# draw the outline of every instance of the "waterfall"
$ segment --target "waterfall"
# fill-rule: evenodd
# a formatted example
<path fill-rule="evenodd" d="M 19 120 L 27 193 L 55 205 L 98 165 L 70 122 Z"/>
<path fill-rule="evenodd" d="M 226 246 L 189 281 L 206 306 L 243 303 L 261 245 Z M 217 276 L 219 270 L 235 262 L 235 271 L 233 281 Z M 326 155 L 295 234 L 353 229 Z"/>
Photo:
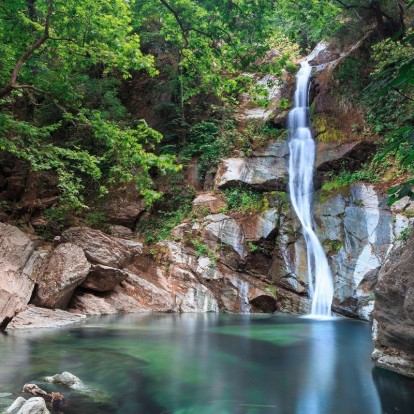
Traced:
<path fill-rule="evenodd" d="M 290 111 L 288 120 L 290 157 L 289 162 L 289 188 L 292 205 L 301 223 L 307 248 L 308 277 L 309 291 L 312 302 L 312 315 L 325 316 L 331 316 L 331 306 L 333 295 L 333 287 L 332 276 L 324 250 L 313 229 L 312 219 L 313 172 L 315 157 L 315 145 L 310 128 L 308 99 L 309 81 L 312 68 L 307 61 L 301 64 L 301 68 L 296 76 L 297 81 L 294 99 L 294 108 Z"/>
<path fill-rule="evenodd" d="M 250 313 L 249 296 L 248 298 L 249 291 L 249 287 L 250 287 L 248 282 L 240 279 L 239 281 L 240 301 L 240 312 L 243 313 Z"/>

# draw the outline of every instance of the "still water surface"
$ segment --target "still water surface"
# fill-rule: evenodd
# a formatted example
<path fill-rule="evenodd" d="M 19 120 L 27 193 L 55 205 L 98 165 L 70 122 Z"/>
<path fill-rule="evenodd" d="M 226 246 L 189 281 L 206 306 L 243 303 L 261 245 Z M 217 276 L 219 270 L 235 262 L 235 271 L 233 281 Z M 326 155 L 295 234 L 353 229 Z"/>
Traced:
<path fill-rule="evenodd" d="M 134 315 L 90 320 L 83 325 L 64 329 L 23 332 L 0 336 L 0 405 L 18 396 L 23 384 L 46 375 L 69 371 L 78 376 L 95 391 L 85 395 L 61 389 L 69 401 L 62 412 L 66 414 L 162 414 L 374 414 L 383 413 L 414 414 L 414 382 L 389 372 L 373 367 L 370 361 L 372 348 L 369 324 L 347 319 L 320 321 L 287 316 L 219 315 L 214 314 L 154 315 Z"/>

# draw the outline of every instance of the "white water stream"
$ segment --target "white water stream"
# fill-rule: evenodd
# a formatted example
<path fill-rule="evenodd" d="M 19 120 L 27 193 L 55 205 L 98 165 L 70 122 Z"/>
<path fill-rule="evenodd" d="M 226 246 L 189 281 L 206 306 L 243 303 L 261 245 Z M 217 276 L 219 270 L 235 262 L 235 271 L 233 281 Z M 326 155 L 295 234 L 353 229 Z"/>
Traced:
<path fill-rule="evenodd" d="M 294 108 L 290 111 L 288 120 L 290 157 L 289 162 L 289 188 L 292 205 L 301 223 L 307 248 L 308 277 L 309 291 L 312 301 L 311 314 L 317 316 L 331 316 L 331 307 L 333 295 L 333 287 L 332 276 L 324 250 L 313 229 L 312 210 L 313 184 L 313 173 L 315 157 L 315 145 L 309 125 L 309 82 L 312 68 L 307 61 L 301 63 L 301 68 L 296 76 L 297 81 L 294 99 Z"/>

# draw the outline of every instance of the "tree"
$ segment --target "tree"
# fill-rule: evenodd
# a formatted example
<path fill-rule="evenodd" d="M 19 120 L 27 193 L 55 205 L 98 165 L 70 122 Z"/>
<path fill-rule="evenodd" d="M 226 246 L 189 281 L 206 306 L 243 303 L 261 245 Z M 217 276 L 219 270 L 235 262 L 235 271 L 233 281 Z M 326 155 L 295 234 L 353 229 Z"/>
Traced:
<path fill-rule="evenodd" d="M 116 89 L 121 79 L 131 76 L 132 71 L 144 70 L 154 75 L 153 57 L 141 52 L 139 36 L 131 30 L 132 14 L 129 3 L 122 0 L 5 0 L 0 7 L 0 53 L 7 58 L 0 63 L 0 149 L 26 160 L 33 171 L 52 170 L 58 175 L 62 199 L 78 207 L 83 205 L 83 194 L 86 185 L 91 190 L 104 192 L 107 185 L 116 180 L 120 182 L 135 181 L 142 194 L 148 202 L 159 196 L 151 187 L 150 169 L 157 168 L 162 172 L 177 170 L 172 157 L 165 156 L 159 157 L 150 152 L 162 137 L 143 122 L 132 122 L 118 99 Z"/>

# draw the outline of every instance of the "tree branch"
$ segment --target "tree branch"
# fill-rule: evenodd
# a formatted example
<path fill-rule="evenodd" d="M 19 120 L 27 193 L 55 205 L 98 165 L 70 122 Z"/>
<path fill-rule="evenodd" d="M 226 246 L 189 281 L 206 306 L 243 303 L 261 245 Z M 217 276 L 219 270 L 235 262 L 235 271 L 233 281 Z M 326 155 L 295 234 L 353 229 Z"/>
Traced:
<path fill-rule="evenodd" d="M 20 70 L 23 65 L 32 54 L 43 45 L 49 37 L 50 19 L 53 12 L 54 0 L 49 0 L 49 5 L 45 21 L 44 30 L 43 35 L 32 44 L 24 53 L 18 60 L 12 72 L 7 86 L 0 90 L 0 99 L 5 97 L 10 94 L 13 89 L 16 89 L 17 78 Z"/>
<path fill-rule="evenodd" d="M 189 45 L 189 41 L 186 33 L 186 29 L 185 29 L 178 12 L 165 0 L 160 0 L 160 1 L 174 16 L 181 30 L 183 37 L 184 37 L 185 45 L 184 47 L 187 47 Z"/>

